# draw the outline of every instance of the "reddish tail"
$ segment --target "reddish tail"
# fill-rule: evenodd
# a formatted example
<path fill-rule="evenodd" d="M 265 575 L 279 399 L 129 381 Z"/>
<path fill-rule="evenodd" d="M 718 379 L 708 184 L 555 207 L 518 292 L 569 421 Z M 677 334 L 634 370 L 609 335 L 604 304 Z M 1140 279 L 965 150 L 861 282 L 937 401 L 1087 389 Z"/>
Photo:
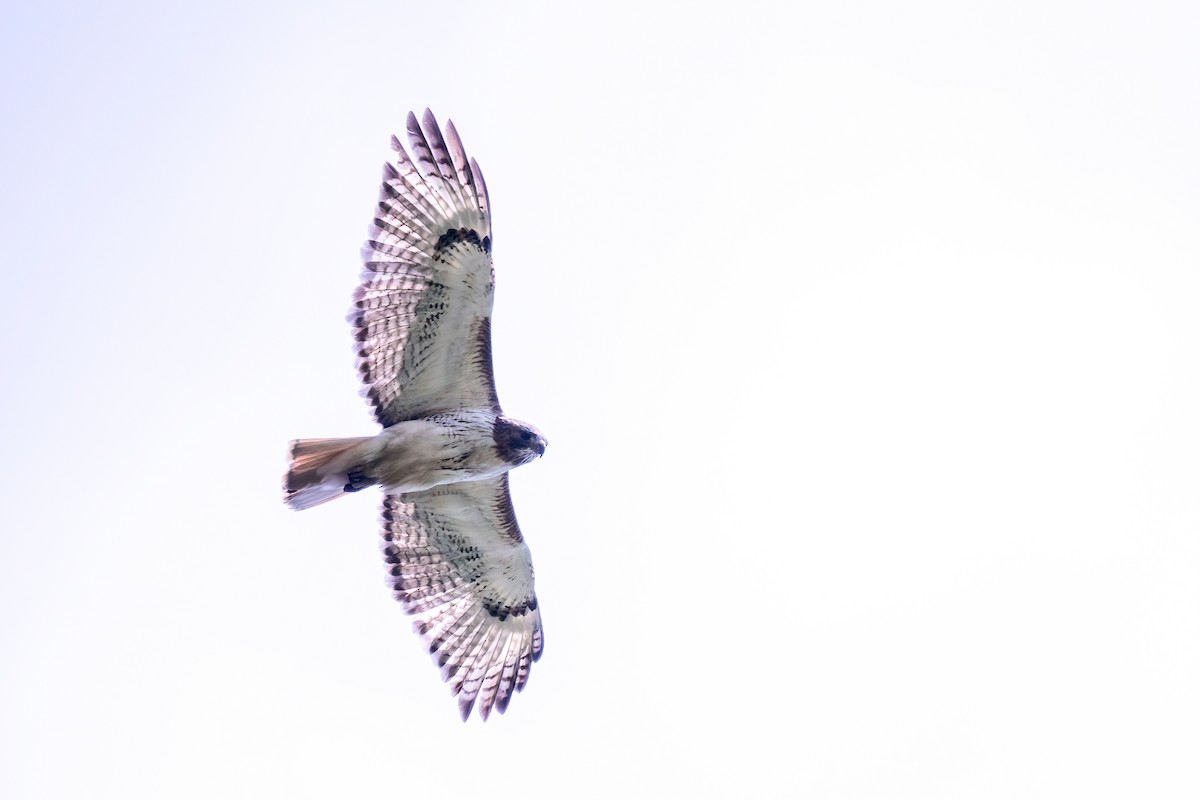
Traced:
<path fill-rule="evenodd" d="M 310 508 L 332 500 L 344 494 L 348 478 L 347 472 L 353 466 L 354 456 L 351 452 L 356 446 L 374 437 L 303 439 L 293 441 L 290 446 L 288 471 L 284 479 L 285 501 L 290 507 L 297 510 Z"/>

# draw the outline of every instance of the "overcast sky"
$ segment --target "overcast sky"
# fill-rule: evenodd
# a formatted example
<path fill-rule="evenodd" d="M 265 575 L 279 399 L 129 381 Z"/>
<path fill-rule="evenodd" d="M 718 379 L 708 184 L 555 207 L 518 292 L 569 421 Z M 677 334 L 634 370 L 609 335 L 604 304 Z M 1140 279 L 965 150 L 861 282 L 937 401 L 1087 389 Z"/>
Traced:
<path fill-rule="evenodd" d="M 0 424 L 0 794 L 6 798 L 707 797 L 930 798 L 1198 797 L 1200 790 L 1200 7 L 1195 3 L 607 3 L 588 11 L 562 3 L 218 3 L 17 3 L 0 23 L 0 370 L 4 386 Z M 496 239 L 495 372 L 504 409 L 549 436 L 548 456 L 512 475 L 516 511 L 534 556 L 546 652 L 506 715 L 466 724 L 383 579 L 374 489 L 301 514 L 284 508 L 279 487 L 288 439 L 373 432 L 354 372 L 347 313 L 390 135 L 426 106 L 455 124 L 490 184 Z"/>

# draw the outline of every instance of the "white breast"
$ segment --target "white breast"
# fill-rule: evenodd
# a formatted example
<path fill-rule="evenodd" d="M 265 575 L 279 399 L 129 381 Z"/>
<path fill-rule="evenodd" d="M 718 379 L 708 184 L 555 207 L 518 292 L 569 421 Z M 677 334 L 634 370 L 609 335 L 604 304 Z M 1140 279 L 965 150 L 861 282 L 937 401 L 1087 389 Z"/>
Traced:
<path fill-rule="evenodd" d="M 494 414 L 490 412 L 456 412 L 422 419 L 401 422 L 387 428 L 376 437 L 373 443 L 378 447 L 370 473 L 390 492 L 422 491 L 437 485 L 497 476 L 512 467 L 500 460 L 495 449 L 493 435 Z"/>

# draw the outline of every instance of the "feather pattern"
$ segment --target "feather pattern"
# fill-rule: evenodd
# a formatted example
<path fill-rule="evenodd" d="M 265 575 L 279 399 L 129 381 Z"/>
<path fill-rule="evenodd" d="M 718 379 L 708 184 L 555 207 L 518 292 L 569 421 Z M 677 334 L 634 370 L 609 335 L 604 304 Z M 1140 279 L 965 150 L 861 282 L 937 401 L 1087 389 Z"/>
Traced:
<path fill-rule="evenodd" d="M 386 427 L 419 416 L 465 408 L 500 409 L 492 372 L 490 330 L 494 283 L 491 253 L 491 226 L 486 187 L 476 163 L 468 158 L 456 130 L 448 124 L 445 137 L 428 109 L 421 124 L 410 112 L 407 127 L 410 154 L 394 136 L 397 164 L 385 166 L 375 217 L 362 251 L 364 269 L 349 318 L 355 333 L 357 366 L 366 396 L 380 424 Z"/>
<path fill-rule="evenodd" d="M 542 624 L 533 588 L 534 574 L 529 552 L 516 523 L 506 474 L 490 479 L 441 485 L 425 491 L 384 496 L 382 548 L 393 590 L 406 612 L 415 616 L 414 628 L 428 646 L 466 720 L 474 707 L 485 720 L 494 708 L 503 714 L 513 693 L 524 688 L 530 664 L 542 653 Z"/>

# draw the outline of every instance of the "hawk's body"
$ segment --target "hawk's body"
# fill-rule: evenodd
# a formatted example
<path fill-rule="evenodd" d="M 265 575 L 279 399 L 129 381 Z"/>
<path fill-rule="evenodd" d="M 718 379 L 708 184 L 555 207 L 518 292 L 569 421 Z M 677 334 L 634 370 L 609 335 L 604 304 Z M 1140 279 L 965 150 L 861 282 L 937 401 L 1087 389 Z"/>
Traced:
<path fill-rule="evenodd" d="M 383 547 L 392 586 L 457 696 L 465 720 L 477 700 L 484 719 L 494 707 L 504 712 L 513 692 L 524 687 L 531 662 L 542 654 L 542 633 L 529 554 L 515 519 L 506 472 L 543 454 L 547 442 L 535 428 L 503 416 L 493 382 L 490 337 L 493 290 L 490 215 L 486 186 L 476 163 L 468 160 L 451 122 L 444 137 L 428 110 L 421 126 L 411 113 L 407 124 L 412 158 L 393 137 L 398 163 L 387 166 L 371 235 L 363 249 L 364 273 L 350 318 L 355 329 L 359 373 L 383 432 L 371 437 L 293 441 L 285 484 L 287 504 L 301 510 L 378 483 L 385 489 Z"/>

